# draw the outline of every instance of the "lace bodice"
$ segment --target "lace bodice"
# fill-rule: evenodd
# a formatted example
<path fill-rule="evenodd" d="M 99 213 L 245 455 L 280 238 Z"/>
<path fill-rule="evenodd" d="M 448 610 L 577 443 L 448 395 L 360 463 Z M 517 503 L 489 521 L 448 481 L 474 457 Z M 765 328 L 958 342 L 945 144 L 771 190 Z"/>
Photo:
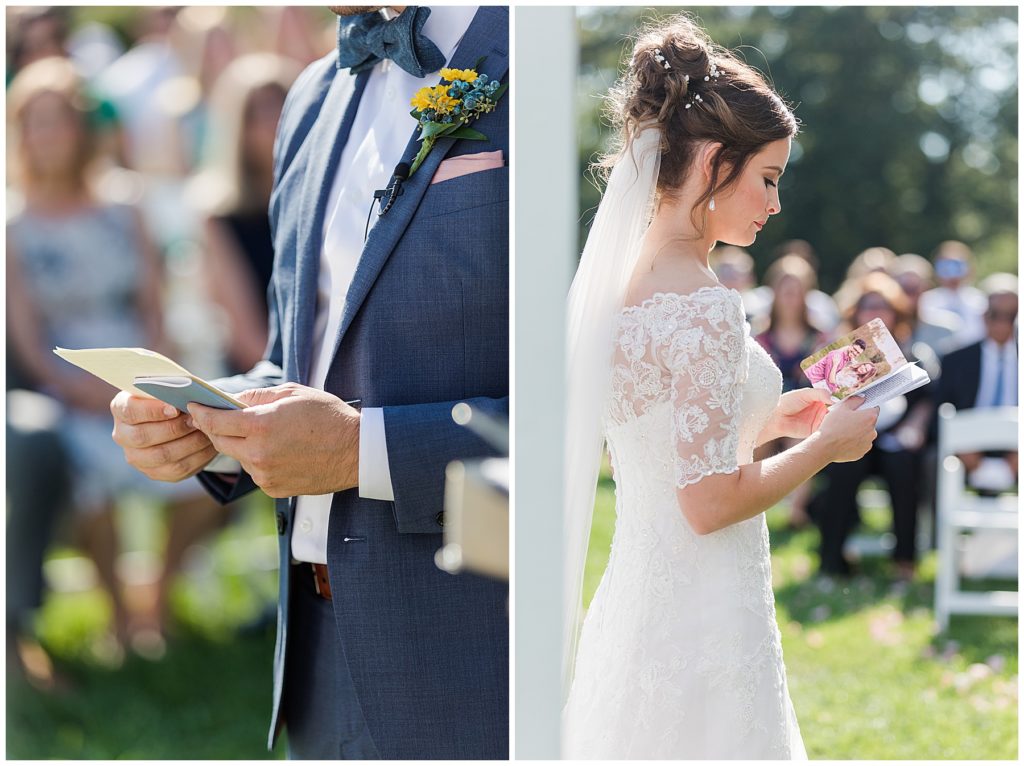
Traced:
<path fill-rule="evenodd" d="M 730 473 L 752 460 L 756 440 L 779 400 L 783 377 L 768 355 L 750 336 L 739 293 L 716 285 L 686 295 L 660 293 L 621 312 L 616 325 L 612 388 L 604 418 L 616 489 L 616 525 L 609 563 L 583 625 L 577 655 L 575 679 L 565 710 L 567 755 L 586 758 L 799 758 L 805 754 L 787 689 L 772 589 L 768 532 L 763 514 L 706 535 L 696 535 L 680 510 L 676 491 L 711 474 Z"/>
<path fill-rule="evenodd" d="M 674 482 L 681 488 L 713 473 L 729 473 L 751 460 L 755 442 L 779 400 L 782 375 L 761 346 L 750 337 L 750 329 L 744 317 L 740 293 L 720 286 L 702 288 L 690 294 L 658 293 L 638 305 L 623 309 L 616 328 L 616 351 L 612 377 L 612 390 L 605 422 L 610 439 L 615 429 L 642 418 L 658 405 L 670 405 Z"/>

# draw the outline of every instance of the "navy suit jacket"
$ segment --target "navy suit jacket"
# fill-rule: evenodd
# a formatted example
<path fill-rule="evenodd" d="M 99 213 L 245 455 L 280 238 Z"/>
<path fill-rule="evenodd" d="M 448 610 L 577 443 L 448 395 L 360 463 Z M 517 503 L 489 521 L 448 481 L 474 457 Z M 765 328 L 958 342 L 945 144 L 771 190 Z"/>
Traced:
<path fill-rule="evenodd" d="M 508 416 L 508 165 L 432 184 L 428 183 L 444 157 L 500 149 L 508 159 L 508 96 L 473 125 L 487 141 L 440 139 L 389 212 L 371 229 L 346 299 L 326 391 L 383 410 L 394 503 L 360 498 L 356 489 L 335 493 L 331 507 L 327 553 L 335 618 L 358 698 L 344 703 L 359 706 L 382 758 L 508 758 L 508 648 L 507 585 L 471 575 L 448 576 L 434 565 L 434 554 L 442 546 L 444 470 L 450 460 L 492 454 L 491 448 L 451 419 L 452 406 L 463 401 L 495 416 Z M 229 392 L 292 381 L 307 384 L 326 202 L 354 114 L 342 118 L 361 77 L 337 69 L 335 52 L 306 68 L 287 97 L 275 147 L 275 183 L 270 206 L 275 252 L 273 279 L 269 290 L 270 338 L 266 359 L 248 374 L 218 381 Z M 449 64 L 470 69 L 482 56 L 481 72 L 503 80 L 508 70 L 508 8 L 481 7 Z M 270 748 L 278 734 L 287 642 L 293 499 L 276 501 L 281 565 Z M 223 503 L 255 488 L 245 473 L 233 487 L 207 472 L 199 479 Z M 410 163 L 419 148 L 414 118 L 409 118 L 410 139 L 402 159 Z"/>
<path fill-rule="evenodd" d="M 982 342 L 975 343 L 949 353 L 942 358 L 942 371 L 937 394 L 937 403 L 951 402 L 958 410 L 974 408 L 980 384 L 982 355 Z"/>

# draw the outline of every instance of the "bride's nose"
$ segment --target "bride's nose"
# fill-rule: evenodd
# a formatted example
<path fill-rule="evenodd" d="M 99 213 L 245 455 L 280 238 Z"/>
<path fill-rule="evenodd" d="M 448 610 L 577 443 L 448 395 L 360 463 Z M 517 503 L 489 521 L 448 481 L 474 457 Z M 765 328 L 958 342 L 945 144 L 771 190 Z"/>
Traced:
<path fill-rule="evenodd" d="M 767 213 L 770 215 L 775 215 L 781 212 L 781 202 L 778 190 L 777 188 L 773 188 L 768 202 Z"/>

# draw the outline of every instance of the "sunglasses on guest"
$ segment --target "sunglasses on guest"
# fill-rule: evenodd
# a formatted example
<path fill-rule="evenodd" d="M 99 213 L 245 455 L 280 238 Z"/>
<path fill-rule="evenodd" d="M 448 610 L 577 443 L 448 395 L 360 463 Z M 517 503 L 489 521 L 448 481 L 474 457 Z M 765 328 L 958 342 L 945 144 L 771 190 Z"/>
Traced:
<path fill-rule="evenodd" d="M 1006 322 L 1011 323 L 1015 321 L 1017 317 L 1017 311 L 999 311 L 991 309 L 985 312 L 985 318 L 994 322 Z"/>

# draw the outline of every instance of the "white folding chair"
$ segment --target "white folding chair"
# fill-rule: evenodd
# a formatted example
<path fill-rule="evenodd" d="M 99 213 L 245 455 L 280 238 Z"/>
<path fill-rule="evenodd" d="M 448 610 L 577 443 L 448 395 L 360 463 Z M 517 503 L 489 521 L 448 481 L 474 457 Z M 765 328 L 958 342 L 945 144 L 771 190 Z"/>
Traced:
<path fill-rule="evenodd" d="M 935 590 L 935 612 L 939 630 L 946 631 L 951 614 L 1018 615 L 1018 593 L 1014 591 L 965 591 L 961 589 L 961 541 L 965 533 L 1003 534 L 1016 540 L 1018 527 L 1018 496 L 984 497 L 966 493 L 966 469 L 956 454 L 1018 449 L 1018 407 L 1010 407 L 957 410 L 948 402 L 939 407 L 939 431 L 937 504 L 937 525 L 938 567 Z"/>

